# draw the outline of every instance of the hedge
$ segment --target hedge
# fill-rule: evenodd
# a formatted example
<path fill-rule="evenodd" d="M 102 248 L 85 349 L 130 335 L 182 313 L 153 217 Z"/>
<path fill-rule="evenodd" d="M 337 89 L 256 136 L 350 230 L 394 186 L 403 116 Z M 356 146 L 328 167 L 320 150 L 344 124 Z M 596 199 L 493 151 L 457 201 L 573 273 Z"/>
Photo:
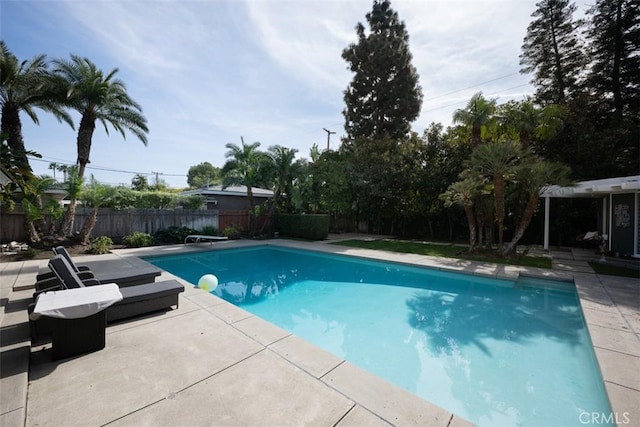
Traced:
<path fill-rule="evenodd" d="M 275 218 L 275 228 L 282 236 L 293 237 L 315 240 L 321 240 L 326 239 L 329 233 L 330 223 L 329 215 L 317 214 L 277 214 Z"/>

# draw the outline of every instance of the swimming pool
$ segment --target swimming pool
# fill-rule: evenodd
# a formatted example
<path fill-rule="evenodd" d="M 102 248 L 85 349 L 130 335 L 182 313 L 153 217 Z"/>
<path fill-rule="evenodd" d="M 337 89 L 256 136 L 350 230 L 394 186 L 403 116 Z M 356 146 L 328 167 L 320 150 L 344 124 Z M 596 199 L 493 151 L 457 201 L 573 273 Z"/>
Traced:
<path fill-rule="evenodd" d="M 524 278 L 516 282 L 440 271 L 385 262 L 268 246 L 222 250 L 179 255 L 150 257 L 144 259 L 194 284 L 204 274 L 216 274 L 220 284 L 213 293 L 236 305 L 289 331 L 421 397 L 482 426 L 502 426 L 580 425 L 580 413 L 610 413 L 610 408 L 574 287 L 566 283 Z"/>

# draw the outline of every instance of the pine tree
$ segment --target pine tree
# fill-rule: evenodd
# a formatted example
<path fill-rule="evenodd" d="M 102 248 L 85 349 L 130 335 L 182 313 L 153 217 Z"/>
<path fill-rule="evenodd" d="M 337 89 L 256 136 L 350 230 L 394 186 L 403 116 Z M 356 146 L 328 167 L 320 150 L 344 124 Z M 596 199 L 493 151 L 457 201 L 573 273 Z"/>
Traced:
<path fill-rule="evenodd" d="M 586 36 L 590 42 L 592 65 L 590 70 L 588 84 L 600 101 L 606 103 L 619 119 L 626 113 L 638 114 L 640 91 L 640 55 L 640 27 L 639 16 L 640 4 L 634 0 L 598 0 L 587 12 L 592 18 Z"/>
<path fill-rule="evenodd" d="M 536 73 L 532 82 L 537 88 L 536 97 L 539 102 L 545 105 L 550 103 L 565 104 L 577 88 L 581 72 L 586 64 L 585 55 L 579 39 L 578 28 L 584 23 L 580 20 L 573 20 L 573 14 L 576 9 L 575 4 L 570 4 L 568 0 L 543 0 L 536 4 L 537 9 L 531 16 L 535 18 L 528 26 L 520 57 L 521 73 Z"/>
<path fill-rule="evenodd" d="M 343 51 L 342 56 L 349 64 L 349 69 L 355 74 L 351 83 L 344 93 L 346 107 L 343 113 L 345 120 L 345 129 L 350 141 L 360 138 L 382 139 L 386 137 L 396 140 L 409 135 L 411 124 L 419 115 L 422 101 L 422 92 L 418 82 L 419 77 L 411 62 L 412 58 L 409 48 L 409 37 L 404 24 L 392 8 L 388 0 L 375 0 L 372 11 L 366 14 L 369 27 L 369 32 L 360 22 L 356 27 L 358 42 L 350 45 Z"/>

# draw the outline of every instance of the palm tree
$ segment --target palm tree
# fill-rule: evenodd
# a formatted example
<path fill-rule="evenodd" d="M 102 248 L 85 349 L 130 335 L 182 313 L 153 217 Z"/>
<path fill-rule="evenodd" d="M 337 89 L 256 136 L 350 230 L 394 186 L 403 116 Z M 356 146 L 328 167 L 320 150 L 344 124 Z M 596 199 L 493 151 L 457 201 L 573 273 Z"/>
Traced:
<path fill-rule="evenodd" d="M 534 137 L 539 138 L 547 139 L 556 135 L 563 125 L 563 120 L 567 113 L 566 107 L 556 104 L 550 104 L 544 107 L 537 107 L 531 97 L 525 97 L 524 101 L 516 102 L 508 102 L 500 106 L 497 117 L 500 125 L 508 131 L 514 131 L 518 135 L 521 146 L 525 149 L 530 147 Z"/>
<path fill-rule="evenodd" d="M 83 179 L 86 166 L 90 159 L 90 152 L 93 134 L 97 120 L 103 124 L 106 133 L 109 133 L 108 123 L 126 139 L 125 130 L 131 131 L 143 144 L 147 145 L 147 120 L 142 114 L 141 106 L 128 95 L 124 82 L 114 77 L 119 69 L 114 69 L 106 75 L 89 60 L 72 54 L 70 61 L 60 60 L 54 60 L 54 73 L 57 78 L 57 83 L 66 89 L 67 96 L 66 105 L 82 114 L 77 137 L 77 156 L 78 176 Z M 68 234 L 71 229 L 76 206 L 76 199 L 71 199 L 62 229 L 63 234 Z"/>
<path fill-rule="evenodd" d="M 255 231 L 254 211 L 255 205 L 253 194 L 253 187 L 263 185 L 268 179 L 273 167 L 271 160 L 267 154 L 258 150 L 260 143 L 246 144 L 241 136 L 241 146 L 231 143 L 226 144 L 227 152 L 224 156 L 228 159 L 221 169 L 223 188 L 233 185 L 244 185 L 246 188 L 250 211 L 250 233 Z"/>
<path fill-rule="evenodd" d="M 450 207 L 454 203 L 462 206 L 465 212 L 469 230 L 469 253 L 474 253 L 477 249 L 477 233 L 476 220 L 473 209 L 474 203 L 480 192 L 481 182 L 473 177 L 467 177 L 462 180 L 451 184 L 445 192 L 441 194 L 439 198 L 444 201 L 446 207 Z"/>
<path fill-rule="evenodd" d="M 38 230 L 39 229 L 44 231 L 46 225 L 45 218 L 48 215 L 51 219 L 51 224 L 52 230 L 55 225 L 55 220 L 59 218 L 62 213 L 62 209 L 58 200 L 51 197 L 47 197 L 46 192 L 52 188 L 55 184 L 55 179 L 45 176 L 40 176 L 30 180 L 30 185 L 23 188 L 22 193 L 23 198 L 21 202 L 21 206 L 24 212 L 25 222 L 29 226 L 25 226 L 25 232 L 28 240 L 32 243 L 39 241 Z M 38 222 L 38 227 L 35 226 Z"/>
<path fill-rule="evenodd" d="M 464 126 L 470 129 L 471 133 L 471 143 L 473 147 L 479 146 L 482 141 L 482 130 L 492 122 L 496 107 L 496 100 L 488 100 L 483 97 L 482 92 L 474 94 L 464 109 L 457 109 L 453 115 L 453 122 Z"/>
<path fill-rule="evenodd" d="M 287 195 L 286 208 L 290 211 L 291 205 L 291 199 L 293 195 L 293 184 L 296 174 L 297 165 L 294 161 L 297 150 L 276 145 L 269 148 L 269 155 L 273 163 L 274 171 L 274 206 L 278 205 L 285 194 Z"/>
<path fill-rule="evenodd" d="M 501 143 L 497 142 L 486 143 L 475 148 L 468 162 L 469 169 L 475 174 L 481 177 L 490 179 L 493 185 L 494 197 L 494 206 L 496 218 L 498 225 L 498 235 L 499 247 L 503 246 L 503 239 L 505 208 L 504 204 L 505 200 L 505 185 L 506 181 L 510 180 L 515 176 L 517 167 L 527 153 L 521 150 L 520 145 L 514 142 Z"/>
<path fill-rule="evenodd" d="M 97 221 L 97 217 L 99 208 L 112 201 L 118 192 L 118 187 L 111 186 L 99 183 L 92 175 L 89 184 L 82 190 L 81 198 L 85 205 L 92 208 L 92 212 L 85 221 L 78 236 L 81 243 L 84 244 L 89 244 L 91 233 Z"/>
<path fill-rule="evenodd" d="M 247 196 L 251 210 L 255 207 L 252 188 L 262 184 L 266 177 L 270 165 L 268 156 L 264 153 L 258 150 L 261 142 L 255 142 L 251 144 L 245 144 L 241 136 L 241 146 L 231 143 L 224 145 L 229 151 L 224 155 L 228 159 L 223 166 L 221 172 L 223 184 L 223 189 L 232 185 L 242 185 L 246 186 Z"/>
<path fill-rule="evenodd" d="M 7 143 L 16 164 L 19 168 L 31 170 L 28 161 L 22 133 L 20 113 L 25 112 L 34 123 L 40 123 L 34 108 L 39 108 L 53 114 L 60 121 L 66 121 L 73 129 L 73 123 L 70 116 L 61 106 L 54 94 L 54 87 L 48 68 L 45 55 L 39 55 L 28 61 L 19 62 L 17 58 L 10 52 L 4 41 L 0 41 L 0 104 L 2 116 L 0 133 L 6 137 Z"/>
<path fill-rule="evenodd" d="M 540 191 L 546 186 L 554 184 L 557 185 L 571 185 L 571 180 L 569 179 L 571 171 L 567 166 L 560 163 L 547 161 L 533 155 L 529 160 L 519 168 L 516 179 L 525 191 L 527 195 L 527 201 L 526 206 L 516 228 L 514 235 L 511 241 L 502 251 L 502 255 L 506 256 L 512 253 L 515 249 L 518 242 L 522 237 L 526 229 L 530 223 L 538 204 Z"/>

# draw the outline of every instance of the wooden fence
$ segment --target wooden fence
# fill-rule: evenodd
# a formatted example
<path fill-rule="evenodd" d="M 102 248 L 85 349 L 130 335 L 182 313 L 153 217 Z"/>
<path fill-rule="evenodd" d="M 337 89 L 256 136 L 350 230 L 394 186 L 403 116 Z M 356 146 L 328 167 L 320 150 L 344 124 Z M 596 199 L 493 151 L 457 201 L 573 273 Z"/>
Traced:
<path fill-rule="evenodd" d="M 198 230 L 206 226 L 213 226 L 222 231 L 230 225 L 244 231 L 248 230 L 249 222 L 249 215 L 247 211 L 192 210 L 180 209 L 172 210 L 150 209 L 138 209 L 114 210 L 106 209 L 99 209 L 97 221 L 92 233 L 93 236 L 108 236 L 115 239 L 119 239 L 134 232 L 144 232 L 152 235 L 158 231 L 174 226 L 179 227 L 183 226 Z M 0 241 L 24 241 L 24 229 L 23 214 L 19 212 L 11 212 L 1 211 L 0 216 Z M 86 219 L 91 213 L 91 209 L 83 208 L 78 208 L 75 216 L 73 229 L 75 233 L 80 230 Z M 257 220 L 259 228 L 267 219 L 262 217 Z"/>

